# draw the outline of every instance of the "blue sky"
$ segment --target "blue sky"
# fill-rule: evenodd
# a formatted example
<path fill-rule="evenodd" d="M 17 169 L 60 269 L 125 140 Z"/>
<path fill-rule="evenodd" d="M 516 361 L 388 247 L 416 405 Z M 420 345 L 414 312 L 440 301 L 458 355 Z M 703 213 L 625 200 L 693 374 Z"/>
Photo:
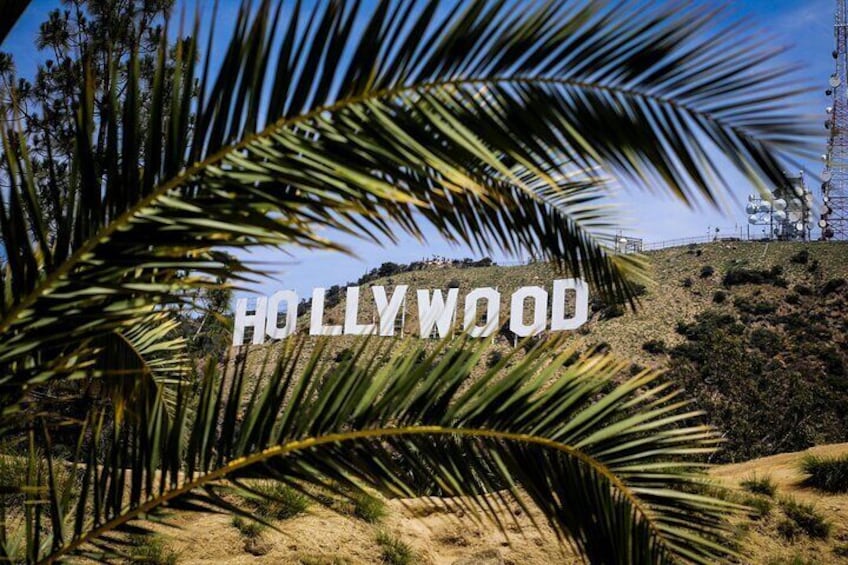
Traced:
<path fill-rule="evenodd" d="M 757 0 L 733 2 L 733 9 L 749 17 L 751 22 L 751 32 L 774 38 L 777 44 L 788 48 L 781 58 L 803 66 L 794 79 L 817 89 L 805 98 L 801 112 L 814 114 L 823 124 L 828 99 L 823 95 L 832 66 L 834 0 Z M 291 255 L 265 250 L 255 253 L 251 258 L 266 263 L 272 277 L 255 285 L 251 290 L 265 294 L 284 288 L 295 289 L 300 296 L 307 296 L 312 287 L 338 284 L 358 278 L 361 274 L 385 261 L 408 262 L 433 255 L 456 257 L 474 256 L 470 250 L 451 246 L 433 234 L 423 243 L 402 236 L 399 246 L 381 247 L 347 240 L 359 257 L 346 257 L 338 254 L 290 251 Z M 723 212 L 706 208 L 688 209 L 664 196 L 623 191 L 614 196 L 613 202 L 619 206 L 619 217 L 626 232 L 650 242 L 701 235 L 719 226 L 723 234 L 747 229 L 742 203 L 752 189 L 739 175 L 727 175 L 734 187 L 733 194 L 725 203 Z M 60 6 L 58 1 L 38 0 L 32 3 L 1 48 L 13 52 L 20 74 L 30 75 L 40 57 L 33 44 L 38 25 L 50 10 Z M 821 162 L 811 162 L 805 165 L 815 176 L 821 172 Z M 818 181 L 808 174 L 807 183 L 818 199 Z M 222 0 L 222 17 L 239 4 Z M 825 150 L 826 132 L 822 126 L 821 151 Z M 498 261 L 514 261 L 518 259 L 495 256 Z"/>

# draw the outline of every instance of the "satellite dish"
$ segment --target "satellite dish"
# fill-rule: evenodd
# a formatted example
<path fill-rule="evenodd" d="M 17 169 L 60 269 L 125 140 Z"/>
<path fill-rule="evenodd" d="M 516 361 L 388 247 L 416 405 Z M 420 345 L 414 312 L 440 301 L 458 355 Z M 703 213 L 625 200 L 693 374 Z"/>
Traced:
<path fill-rule="evenodd" d="M 839 86 L 841 82 L 840 78 L 835 75 L 831 75 L 829 82 L 830 86 L 835 88 Z"/>
<path fill-rule="evenodd" d="M 755 194 L 749 194 L 747 200 L 748 198 L 748 202 L 752 202 L 758 198 L 759 197 Z"/>
<path fill-rule="evenodd" d="M 804 194 L 804 198 L 806 202 L 807 206 L 811 206 L 813 202 L 813 196 L 811 193 L 807 192 Z"/>
<path fill-rule="evenodd" d="M 786 212 L 782 210 L 777 210 L 773 213 L 773 217 L 775 221 L 777 221 L 782 222 L 786 220 L 787 216 Z"/>
<path fill-rule="evenodd" d="M 802 218 L 802 213 L 800 209 L 790 209 L 788 212 L 788 219 L 793 222 L 799 222 Z"/>
<path fill-rule="evenodd" d="M 762 201 L 757 207 L 758 212 L 763 213 L 768 213 L 771 209 L 771 204 L 766 201 Z"/>
<path fill-rule="evenodd" d="M 822 181 L 827 182 L 831 180 L 832 176 L 832 172 L 829 170 L 824 170 L 822 173 L 821 177 Z"/>
<path fill-rule="evenodd" d="M 746 206 L 745 210 L 747 214 L 755 214 L 757 211 L 757 205 L 751 202 L 749 202 Z"/>
<path fill-rule="evenodd" d="M 804 195 L 804 191 L 803 187 L 799 186 L 794 186 L 793 190 L 796 196 L 801 197 Z"/>
<path fill-rule="evenodd" d="M 825 108 L 826 112 L 826 113 L 831 114 L 833 111 L 833 107 L 831 106 L 829 106 Z"/>
<path fill-rule="evenodd" d="M 819 227 L 823 229 L 827 227 L 828 223 L 827 222 L 825 219 L 821 219 L 818 223 Z"/>
<path fill-rule="evenodd" d="M 748 216 L 748 220 L 749 224 L 757 224 L 759 220 L 759 218 L 757 215 L 753 214 Z"/>
<path fill-rule="evenodd" d="M 830 96 L 832 95 L 832 91 L 831 89 L 827 89 L 825 92 L 826 96 Z"/>
<path fill-rule="evenodd" d="M 773 206 L 775 210 L 781 211 L 786 209 L 787 205 L 787 201 L 781 198 L 774 201 Z"/>
<path fill-rule="evenodd" d="M 803 231 L 804 227 L 804 226 L 803 222 L 797 222 L 795 225 L 796 230 L 799 231 Z"/>

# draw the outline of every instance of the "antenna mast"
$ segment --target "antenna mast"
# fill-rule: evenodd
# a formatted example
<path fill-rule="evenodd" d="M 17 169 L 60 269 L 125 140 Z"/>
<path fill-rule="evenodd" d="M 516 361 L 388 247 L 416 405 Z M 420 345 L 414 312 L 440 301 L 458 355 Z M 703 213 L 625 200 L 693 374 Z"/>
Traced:
<path fill-rule="evenodd" d="M 846 75 L 848 64 L 848 10 L 846 10 L 846 0 L 836 0 L 836 8 L 834 29 L 835 41 L 835 49 L 832 54 L 835 61 L 835 71 L 829 79 L 829 87 L 826 94 L 832 97 L 832 106 L 827 108 L 828 118 L 825 125 L 829 131 L 827 153 L 823 156 L 825 160 L 825 168 L 822 174 L 822 196 L 823 202 L 821 219 L 819 225 L 822 231 L 822 239 L 827 240 L 831 239 L 844 240 L 848 239 L 848 79 Z"/>

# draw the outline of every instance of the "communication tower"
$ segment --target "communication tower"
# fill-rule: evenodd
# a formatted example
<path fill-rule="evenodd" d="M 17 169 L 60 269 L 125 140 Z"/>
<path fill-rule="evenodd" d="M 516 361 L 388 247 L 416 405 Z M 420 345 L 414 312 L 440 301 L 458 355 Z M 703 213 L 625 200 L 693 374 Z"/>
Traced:
<path fill-rule="evenodd" d="M 809 239 L 809 234 L 814 224 L 812 215 L 813 195 L 811 191 L 807 189 L 802 172 L 797 176 L 787 175 L 788 185 L 775 188 L 767 193 L 765 197 L 758 194 L 749 195 L 745 211 L 748 215 L 749 233 L 750 239 L 750 226 L 763 226 L 763 239 L 792 240 L 796 241 Z"/>
<path fill-rule="evenodd" d="M 848 79 L 846 75 L 848 64 L 848 7 L 845 0 L 836 0 L 836 7 L 834 31 L 835 39 L 835 48 L 832 54 L 835 61 L 835 69 L 829 80 L 829 84 L 826 94 L 832 98 L 832 104 L 826 108 L 828 116 L 824 126 L 829 130 L 827 152 L 823 157 L 825 165 L 822 175 L 822 212 L 819 225 L 824 240 L 834 239 L 843 240 L 848 239 Z"/>

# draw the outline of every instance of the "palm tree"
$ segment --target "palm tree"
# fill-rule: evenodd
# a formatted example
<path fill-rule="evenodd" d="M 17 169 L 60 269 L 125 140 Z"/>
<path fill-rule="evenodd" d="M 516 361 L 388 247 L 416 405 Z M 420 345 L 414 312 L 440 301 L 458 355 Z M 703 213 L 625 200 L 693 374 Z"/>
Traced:
<path fill-rule="evenodd" d="M 24 503 L 19 528 L 0 531 L 7 558 L 18 546 L 29 562 L 50 562 L 78 554 L 102 558 L 122 551 L 117 531 L 137 532 L 164 507 L 245 513 L 225 491 L 252 489 L 250 479 L 273 478 L 308 493 L 317 485 L 346 497 L 367 487 L 402 496 L 416 495 L 410 476 L 427 472 L 444 495 L 463 496 L 468 507 L 496 518 L 498 504 L 524 493 L 541 508 L 557 532 L 592 562 L 710 562 L 730 555 L 723 516 L 732 506 L 698 494 L 700 456 L 715 449 L 715 432 L 691 421 L 696 414 L 650 371 L 623 379 L 621 363 L 599 353 L 577 360 L 557 342 L 541 346 L 508 368 L 506 359 L 481 376 L 471 376 L 482 351 L 460 340 L 427 354 L 413 345 L 365 344 L 351 360 L 334 365 L 299 342 L 287 343 L 279 361 L 262 365 L 260 384 L 251 384 L 238 357 L 222 372 L 210 361 L 199 383 L 187 383 L 182 341 L 174 338 L 170 307 L 185 302 L 187 291 L 213 285 L 220 276 L 239 283 L 259 273 L 229 251 L 271 246 L 345 250 L 334 235 L 347 233 L 383 244 L 393 242 L 398 229 L 422 238 L 425 224 L 445 238 L 485 251 L 526 252 L 585 278 L 599 294 L 617 300 L 634 300 L 633 283 L 647 277 L 641 258 L 611 252 L 606 235 L 614 225 L 600 203 L 608 177 L 628 186 L 663 189 L 686 203 L 717 200 L 724 191 L 723 166 L 734 165 L 757 188 L 784 182 L 781 159 L 802 147 L 808 131 L 783 105 L 793 93 L 768 51 L 706 9 L 583 2 L 529 2 L 517 11 L 511 2 L 379 2 L 367 9 L 354 2 L 267 2 L 242 7 L 218 69 L 208 57 L 221 32 L 213 28 L 201 53 L 199 18 L 171 64 L 162 43 L 147 111 L 143 113 L 136 54 L 121 62 L 126 87 L 107 92 L 110 103 L 94 108 L 97 78 L 90 66 L 76 100 L 75 145 L 68 183 L 52 183 L 56 163 L 46 163 L 46 179 L 36 179 L 24 135 L 10 118 L 2 128 L 3 152 L 0 378 L 4 438 L 25 438 L 31 448 L 25 483 L 4 487 Z M 70 426 L 79 436 L 71 470 L 53 454 L 51 438 L 69 426 L 47 392 L 73 381 L 108 391 L 110 401 L 94 403 Z M 61 206 L 49 229 L 39 206 L 39 189 Z M 9 30 L 18 10 L 12 10 L 0 29 Z M 109 158 L 91 159 L 98 146 Z"/>

